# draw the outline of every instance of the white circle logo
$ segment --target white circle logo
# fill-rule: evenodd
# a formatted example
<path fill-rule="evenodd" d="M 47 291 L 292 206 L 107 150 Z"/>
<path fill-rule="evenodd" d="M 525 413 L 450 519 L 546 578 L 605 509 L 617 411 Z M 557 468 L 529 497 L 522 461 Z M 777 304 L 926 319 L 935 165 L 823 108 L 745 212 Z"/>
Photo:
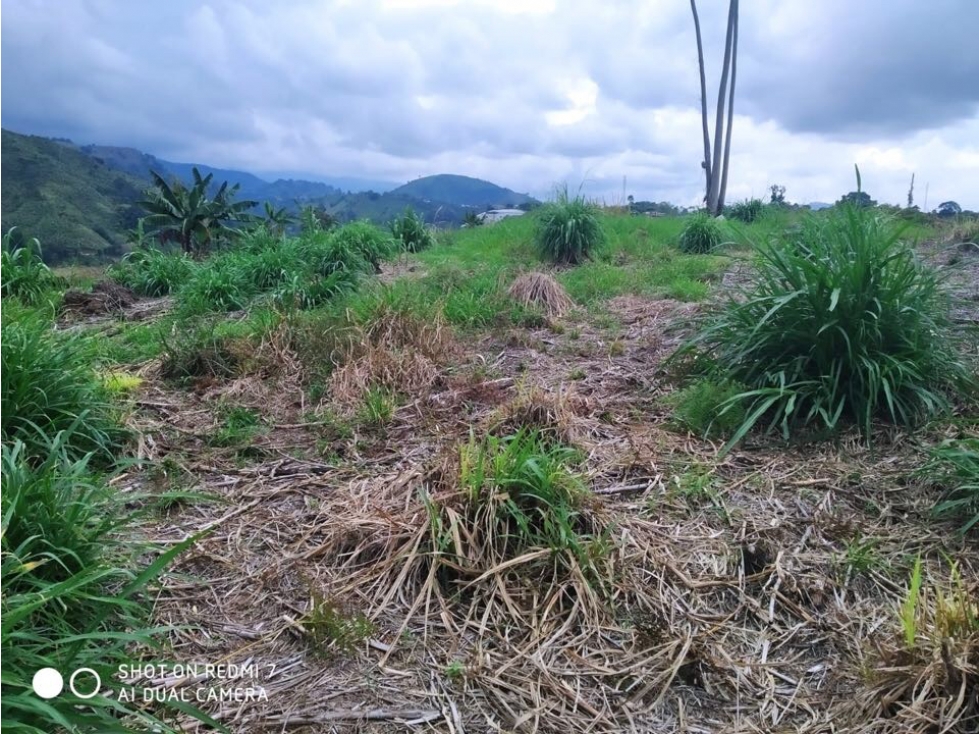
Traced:
<path fill-rule="evenodd" d="M 98 694 L 101 688 L 102 682 L 98 673 L 94 669 L 82 667 L 76 670 L 69 678 L 69 688 L 73 695 L 81 699 L 88 699 L 92 698 Z M 95 680 L 95 685 L 91 692 L 87 693 L 80 693 L 75 686 L 76 678 L 82 673 L 89 673 Z"/>
<path fill-rule="evenodd" d="M 62 676 L 59 671 L 53 668 L 47 667 L 38 670 L 34 675 L 32 681 L 32 686 L 36 695 L 44 699 L 52 699 L 58 696 L 62 692 L 64 685 L 64 681 Z"/>

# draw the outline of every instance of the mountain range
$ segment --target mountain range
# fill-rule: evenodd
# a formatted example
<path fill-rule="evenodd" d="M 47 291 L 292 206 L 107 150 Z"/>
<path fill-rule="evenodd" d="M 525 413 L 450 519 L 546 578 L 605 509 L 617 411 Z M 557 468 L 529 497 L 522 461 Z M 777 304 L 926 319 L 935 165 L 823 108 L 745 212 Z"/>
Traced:
<path fill-rule="evenodd" d="M 78 145 L 69 140 L 46 138 L 2 130 L 0 165 L 3 232 L 15 226 L 27 237 L 37 237 L 47 262 L 102 260 L 122 255 L 126 248 L 127 235 L 143 213 L 138 203 L 151 182 L 150 170 L 170 180 L 190 181 L 195 167 L 204 175 L 213 172 L 215 186 L 225 181 L 239 185 L 237 199 L 265 202 L 294 211 L 307 204 L 325 210 L 342 222 L 365 218 L 384 225 L 410 206 L 429 223 L 459 225 L 467 212 L 535 204 L 534 198 L 480 179 L 448 174 L 423 177 L 397 187 L 390 183 L 353 178 L 325 178 L 320 181 L 280 178 L 271 182 L 247 172 L 204 165 L 167 161 L 134 148 L 100 145 Z"/>

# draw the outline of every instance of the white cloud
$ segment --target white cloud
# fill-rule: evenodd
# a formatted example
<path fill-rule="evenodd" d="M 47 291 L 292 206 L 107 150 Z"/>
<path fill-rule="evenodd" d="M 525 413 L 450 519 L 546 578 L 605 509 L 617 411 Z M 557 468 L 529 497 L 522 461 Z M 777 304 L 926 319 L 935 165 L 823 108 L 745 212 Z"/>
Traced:
<path fill-rule="evenodd" d="M 69 136 L 81 142 L 132 145 L 166 158 L 272 173 L 340 175 L 401 180 L 444 171 L 480 176 L 523 191 L 544 194 L 562 180 L 614 201 L 622 197 L 622 177 L 635 197 L 695 204 L 702 196 L 700 98 L 692 24 L 687 2 L 584 2 L 548 0 L 324 0 L 119 3 L 102 0 L 63 0 L 55 13 L 40 0 L 24 0 L 3 9 L 4 125 L 25 132 Z M 742 5 L 738 90 L 728 199 L 764 195 L 772 182 L 784 184 L 791 200 L 834 200 L 854 187 L 853 163 L 860 164 L 865 189 L 880 201 L 904 202 L 911 171 L 915 172 L 920 201 L 927 185 L 931 204 L 950 198 L 979 209 L 979 90 L 979 52 L 968 31 L 979 23 L 979 4 L 939 0 L 878 0 L 855 5 L 847 0 L 760 0 Z M 700 0 L 710 87 L 717 83 L 726 16 L 724 0 Z"/>

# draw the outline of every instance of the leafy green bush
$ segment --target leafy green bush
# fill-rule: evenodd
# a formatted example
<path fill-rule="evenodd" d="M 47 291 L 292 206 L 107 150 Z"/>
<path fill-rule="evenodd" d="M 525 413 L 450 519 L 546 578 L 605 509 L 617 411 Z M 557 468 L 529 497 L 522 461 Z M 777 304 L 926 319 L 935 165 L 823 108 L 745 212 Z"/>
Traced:
<path fill-rule="evenodd" d="M 742 387 L 726 381 L 717 381 L 701 378 L 670 396 L 666 402 L 672 407 L 672 419 L 680 428 L 704 437 L 719 436 L 729 436 L 744 422 L 746 415 L 743 403 L 737 396 L 743 391 Z"/>
<path fill-rule="evenodd" d="M 142 248 L 133 251 L 124 256 L 121 262 L 110 267 L 106 272 L 111 279 L 127 287 L 136 294 L 148 297 L 157 297 L 167 295 L 174 292 L 191 278 L 198 265 L 185 253 L 168 253 L 158 249 Z"/>
<path fill-rule="evenodd" d="M 749 199 L 742 202 L 735 203 L 729 207 L 727 213 L 728 217 L 750 224 L 760 218 L 764 210 L 763 202 L 759 199 Z"/>
<path fill-rule="evenodd" d="M 701 213 L 692 216 L 682 231 L 679 238 L 679 247 L 684 252 L 694 254 L 705 254 L 711 252 L 721 244 L 721 229 L 719 223 L 709 215 Z"/>
<path fill-rule="evenodd" d="M 541 207 L 536 211 L 537 223 L 535 238 L 541 256 L 555 263 L 575 265 L 589 259 L 591 255 L 605 240 L 597 209 L 580 196 L 570 197 L 566 189 L 559 192 L 556 200 Z"/>
<path fill-rule="evenodd" d="M 920 263 L 911 247 L 901 241 L 901 231 L 893 222 L 869 210 L 846 207 L 827 216 L 808 219 L 793 242 L 758 245 L 754 281 L 745 293 L 729 295 L 725 305 L 707 318 L 701 333 L 682 350 L 699 349 L 718 365 L 722 376 L 748 387 L 742 397 L 750 399 L 749 415 L 731 442 L 738 440 L 764 415 L 787 436 L 794 429 L 813 426 L 831 431 L 845 419 L 855 420 L 866 433 L 878 415 L 903 425 L 942 411 L 948 404 L 947 394 L 975 384 L 957 348 L 958 340 L 949 318 L 948 301 L 937 273 Z"/>
<path fill-rule="evenodd" d="M 95 732 L 146 730 L 175 731 L 148 713 L 100 695 L 83 701 L 67 691 L 49 701 L 39 698 L 32 689 L 32 678 L 38 670 L 50 666 L 64 673 L 85 667 L 95 670 L 105 683 L 112 680 L 120 664 L 132 662 L 131 645 L 151 645 L 153 630 L 146 627 L 146 606 L 139 597 L 172 559 L 196 538 L 173 547 L 136 575 L 124 555 L 117 531 L 130 523 L 115 493 L 91 475 L 87 458 L 75 459 L 78 450 L 70 447 L 79 437 L 68 431 L 40 439 L 48 448 L 42 457 L 17 439 L 2 445 L 2 532 L 0 538 L 2 549 L 2 616 L 0 620 L 3 666 L 3 724 L 11 730 L 40 734 L 57 730 Z"/>
<path fill-rule="evenodd" d="M 945 499 L 935 507 L 936 514 L 962 517 L 966 520 L 962 528 L 963 533 L 979 524 L 979 437 L 947 441 L 931 450 L 929 462 L 918 473 L 928 480 L 937 482 L 945 488 L 947 493 Z"/>
<path fill-rule="evenodd" d="M 3 236 L 0 257 L 0 291 L 4 297 L 15 297 L 29 305 L 36 305 L 42 302 L 51 291 L 66 286 L 65 280 L 54 275 L 41 258 L 40 244 L 36 238 L 32 239 L 24 246 L 15 249 L 12 242 L 15 228 Z"/>
<path fill-rule="evenodd" d="M 397 251 L 397 246 L 392 236 L 367 221 L 359 221 L 346 224 L 341 228 L 331 232 L 331 237 L 340 244 L 344 250 L 350 249 L 359 253 L 361 257 L 369 263 L 374 272 L 380 272 L 380 266 L 381 262 L 394 256 Z M 403 233 L 397 236 L 404 242 Z M 424 234 L 430 236 L 426 229 Z"/>
<path fill-rule="evenodd" d="M 112 460 L 127 439 L 127 432 L 121 427 L 104 387 L 91 368 L 94 358 L 93 345 L 80 336 L 54 333 L 47 322 L 39 317 L 27 314 L 16 320 L 5 318 L 0 326 L 2 344 L 0 363 L 3 379 L 0 385 L 0 431 L 4 445 L 18 439 L 25 444 L 26 454 L 31 457 L 44 456 L 48 450 L 46 436 L 55 436 L 64 431 L 72 431 L 72 441 L 65 449 L 73 459 L 93 451 L 98 461 L 106 463 Z"/>
<path fill-rule="evenodd" d="M 430 247 L 434 244 L 434 237 L 420 217 L 410 207 L 406 207 L 402 216 L 394 220 L 391 225 L 391 230 L 395 240 L 399 242 L 404 251 L 412 253 L 419 252 Z"/>

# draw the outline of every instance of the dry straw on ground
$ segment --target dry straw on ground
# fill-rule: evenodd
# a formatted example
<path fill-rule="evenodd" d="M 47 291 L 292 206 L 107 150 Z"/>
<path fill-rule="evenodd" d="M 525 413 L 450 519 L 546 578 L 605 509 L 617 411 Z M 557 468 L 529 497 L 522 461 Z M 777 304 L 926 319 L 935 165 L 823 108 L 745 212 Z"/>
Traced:
<path fill-rule="evenodd" d="M 325 452 L 351 447 L 321 445 L 322 425 L 305 422 L 299 387 L 285 382 L 249 404 L 262 405 L 271 431 L 254 440 L 262 458 L 243 463 L 232 449 L 200 449 L 200 440 L 213 423 L 211 398 L 148 382 L 138 399 L 141 448 L 150 459 L 172 456 L 215 502 L 190 501 L 147 525 L 149 539 L 167 545 L 207 529 L 160 589 L 155 619 L 170 630 L 173 660 L 258 662 L 268 703 L 219 703 L 207 709 L 236 733 L 348 731 L 535 732 L 767 732 L 811 734 L 970 734 L 978 730 L 976 635 L 945 600 L 979 595 L 979 547 L 933 519 L 934 491 L 907 478 L 923 459 L 918 445 L 882 431 L 871 448 L 847 435 L 837 443 L 798 448 L 750 445 L 717 461 L 716 446 L 668 431 L 657 399 L 666 386 L 656 369 L 669 349 L 682 304 L 629 298 L 613 301 L 623 353 L 609 357 L 608 334 L 585 324 L 574 342 L 540 328 L 519 348 L 491 339 L 470 346 L 479 368 L 397 411 L 383 436 L 365 437 L 342 462 Z M 580 530 L 608 541 L 596 560 L 601 582 L 577 560 L 532 547 L 512 555 L 458 486 L 460 447 L 482 435 L 508 432 L 528 424 L 577 445 L 586 458 L 577 470 L 590 491 Z M 374 350 L 417 349 L 435 364 L 448 363 L 451 342 L 438 324 L 409 323 L 392 313 L 364 331 L 364 347 L 348 357 L 368 374 Z M 371 619 L 371 635 L 349 648 L 311 632 L 311 597 Z M 900 622 L 915 558 L 924 565 L 915 644 L 907 645 Z M 121 494 L 143 491 L 150 478 L 136 471 L 115 481 Z M 572 364 L 588 373 L 572 390 L 563 383 Z"/>
<path fill-rule="evenodd" d="M 574 304 L 561 285 L 549 274 L 541 272 L 531 272 L 520 275 L 516 278 L 508 290 L 508 295 L 524 305 L 538 307 L 545 311 L 549 316 L 561 316 L 572 308 Z"/>

